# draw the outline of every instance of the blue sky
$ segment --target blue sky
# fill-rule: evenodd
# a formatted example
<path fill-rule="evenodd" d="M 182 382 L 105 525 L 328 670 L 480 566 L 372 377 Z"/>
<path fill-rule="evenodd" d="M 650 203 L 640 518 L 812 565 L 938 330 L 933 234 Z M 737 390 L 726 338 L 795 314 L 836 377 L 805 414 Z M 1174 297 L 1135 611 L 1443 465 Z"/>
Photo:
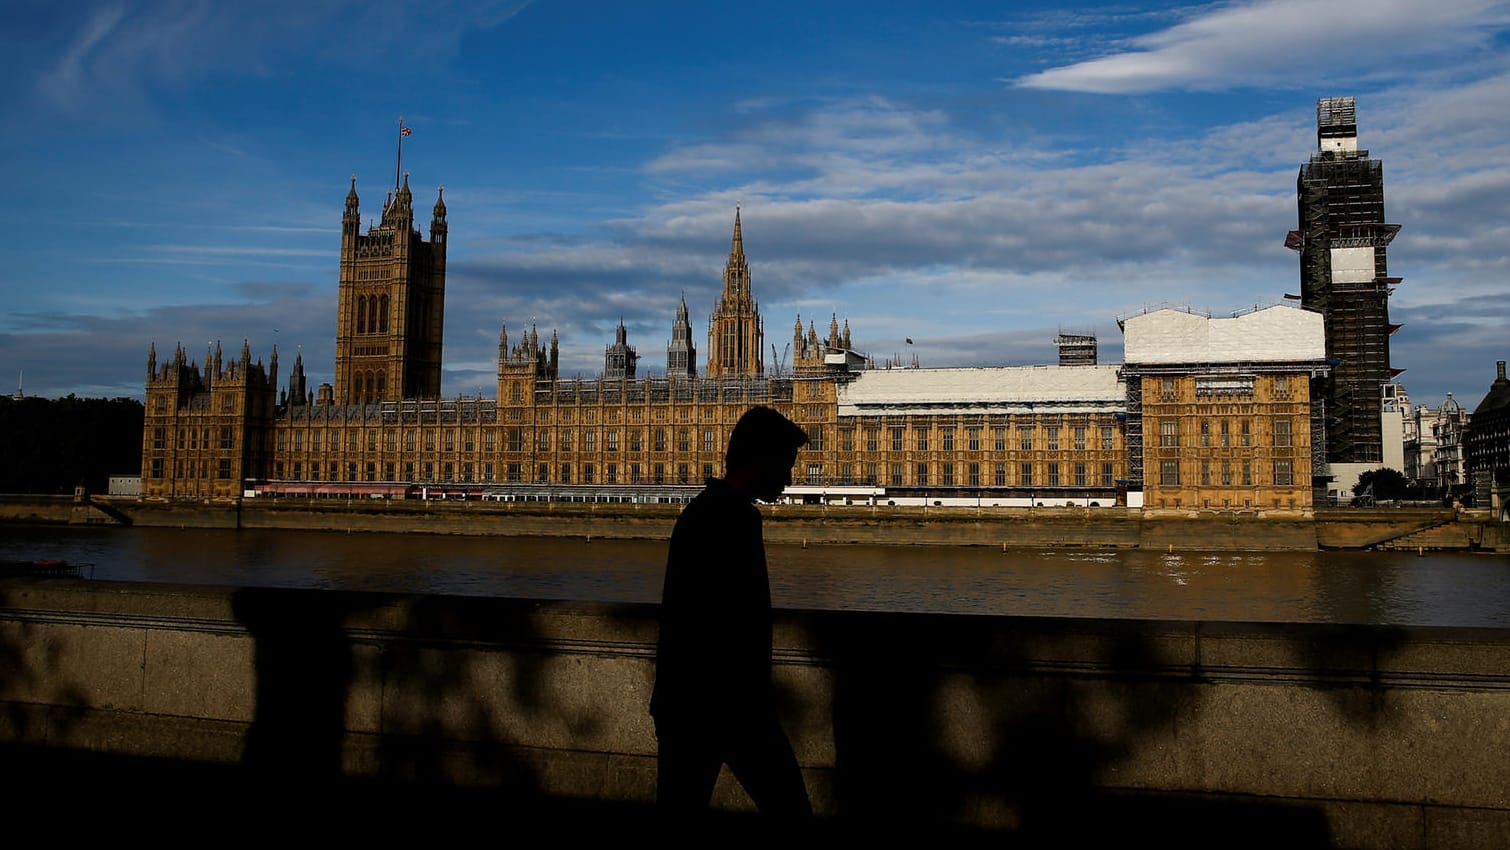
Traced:
<path fill-rule="evenodd" d="M 1104 363 L 1121 360 L 1116 318 L 1166 303 L 1228 314 L 1298 293 L 1298 260 L 1282 243 L 1295 221 L 1295 172 L 1313 149 L 1316 98 L 1356 95 L 1362 145 L 1384 162 L 1388 218 L 1404 227 L 1390 249 L 1390 272 L 1404 278 L 1392 301 L 1393 360 L 1413 401 L 1436 405 L 1446 393 L 1476 404 L 1510 348 L 1510 3 L 1482 0 L 1286 0 L 1209 4 L 531 2 L 44 2 L 8 0 L 0 56 L 12 119 L 0 147 L 10 201 L 2 207 L 0 377 L 24 376 L 29 395 L 141 395 L 148 343 L 168 351 L 180 340 L 197 359 L 211 339 L 265 358 L 276 342 L 286 364 L 301 349 L 312 382 L 331 380 L 341 204 L 354 173 L 365 219 L 376 214 L 393 179 L 397 118 L 413 128 L 403 160 L 423 212 L 443 184 L 451 222 L 443 391 L 492 395 L 498 324 L 561 334 L 564 373 L 595 375 L 621 316 L 650 371 L 661 370 L 677 299 L 685 292 L 701 349 L 729 243 L 734 207 L 740 203 L 754 288 L 779 358 L 795 321 L 849 319 L 855 345 L 877 357 L 917 354 L 925 366 L 1051 363 L 1058 330 L 1097 332 Z"/>

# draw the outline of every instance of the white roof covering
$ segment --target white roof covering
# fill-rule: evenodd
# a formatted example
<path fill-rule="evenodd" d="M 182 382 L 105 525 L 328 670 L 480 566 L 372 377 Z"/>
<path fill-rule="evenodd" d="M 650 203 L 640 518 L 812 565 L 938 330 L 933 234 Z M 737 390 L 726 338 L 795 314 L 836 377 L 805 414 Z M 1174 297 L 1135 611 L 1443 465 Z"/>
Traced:
<path fill-rule="evenodd" d="M 1289 362 L 1326 359 L 1323 317 L 1318 313 L 1293 307 L 1274 306 L 1233 318 L 1210 318 L 1173 309 L 1163 309 L 1125 319 L 1123 323 L 1125 361 L 1129 364 L 1194 363 Z"/>
<path fill-rule="evenodd" d="M 1037 410 L 1045 412 L 1084 412 L 1114 410 L 1125 408 L 1125 386 L 1119 381 L 1117 365 L 1089 366 L 1040 366 L 973 368 L 868 370 L 860 373 L 851 383 L 839 386 L 838 411 L 840 416 L 875 416 L 908 412 L 941 414 L 1023 413 Z"/>

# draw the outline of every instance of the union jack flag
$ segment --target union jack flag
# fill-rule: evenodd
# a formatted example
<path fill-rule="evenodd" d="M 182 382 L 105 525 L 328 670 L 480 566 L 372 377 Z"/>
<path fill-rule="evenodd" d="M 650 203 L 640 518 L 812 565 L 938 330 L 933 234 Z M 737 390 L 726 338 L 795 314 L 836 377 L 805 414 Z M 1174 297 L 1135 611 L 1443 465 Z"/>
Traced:
<path fill-rule="evenodd" d="M 406 126 L 401 123 L 400 127 L 400 131 L 401 135 L 406 137 L 412 134 L 412 129 Z"/>

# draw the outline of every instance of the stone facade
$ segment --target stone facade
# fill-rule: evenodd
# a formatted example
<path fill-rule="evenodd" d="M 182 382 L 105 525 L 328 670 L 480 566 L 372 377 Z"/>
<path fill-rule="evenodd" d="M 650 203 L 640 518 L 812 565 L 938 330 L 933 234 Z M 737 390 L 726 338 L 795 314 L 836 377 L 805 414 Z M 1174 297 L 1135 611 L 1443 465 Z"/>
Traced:
<path fill-rule="evenodd" d="M 1312 383 L 1326 373 L 1321 316 L 1310 311 L 1286 307 L 1275 307 L 1220 320 L 1167 309 L 1125 319 L 1129 450 L 1134 457 L 1133 486 L 1141 485 L 1146 510 L 1221 510 L 1310 511 L 1313 481 L 1325 466 L 1323 456 L 1313 450 L 1320 437 L 1313 425 L 1321 420 L 1312 392 Z"/>
<path fill-rule="evenodd" d="M 1496 378 L 1475 411 L 1465 437 L 1468 470 L 1473 488 L 1474 500 L 1479 506 L 1490 508 L 1496 517 L 1510 521 L 1510 379 L 1506 379 L 1506 361 L 1497 361 Z"/>
<path fill-rule="evenodd" d="M 279 396 L 276 351 L 269 369 L 243 358 L 226 369 L 213 351 L 202 370 L 180 352 L 160 370 L 151 358 L 142 487 L 144 498 L 235 498 L 260 489 L 273 494 L 365 496 L 547 494 L 549 498 L 600 498 L 628 487 L 693 488 L 720 472 L 729 431 L 751 404 L 772 405 L 807 430 L 811 443 L 800 452 L 790 496 L 803 500 L 1023 506 L 1139 504 L 1126 493 L 1147 487 L 1157 506 L 1219 510 L 1310 510 L 1314 414 L 1309 382 L 1321 366 L 1319 314 L 1280 307 L 1237 322 L 1262 326 L 1314 355 L 1252 347 L 1236 337 L 1199 359 L 1129 359 L 1128 365 L 1075 365 L 949 369 L 881 368 L 852 348 L 849 323 L 832 315 L 825 335 L 799 317 L 792 328 L 791 363 L 767 371 L 759 350 L 764 338 L 737 211 L 721 296 L 711 316 L 706 371 L 699 375 L 684 301 L 674 318 L 666 374 L 641 376 L 621 322 L 600 378 L 560 378 L 558 337 L 499 331 L 496 398 L 440 397 L 438 364 L 446 230 L 444 203 L 437 201 L 429 243 L 413 230 L 407 182 L 386 204 L 382 224 L 358 235 L 356 190 L 348 194 L 343 232 L 335 385 L 308 391 L 301 357 Z M 1126 326 L 1128 351 L 1149 351 L 1165 323 L 1131 319 Z M 1132 429 L 1177 422 L 1176 445 L 1147 444 Z M 1173 460 L 1179 471 L 1170 479 L 1142 474 Z"/>

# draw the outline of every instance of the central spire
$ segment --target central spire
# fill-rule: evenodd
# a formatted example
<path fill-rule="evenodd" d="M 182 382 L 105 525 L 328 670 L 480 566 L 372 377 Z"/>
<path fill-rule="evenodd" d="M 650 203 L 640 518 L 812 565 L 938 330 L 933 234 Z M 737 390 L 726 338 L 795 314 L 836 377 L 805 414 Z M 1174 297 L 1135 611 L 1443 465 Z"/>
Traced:
<path fill-rule="evenodd" d="M 743 246 L 740 208 L 737 204 L 731 249 L 724 272 L 722 292 L 710 319 L 707 370 L 708 377 L 755 377 L 763 374 L 763 332 L 756 301 L 753 296 L 750 284 L 750 274 Z"/>

